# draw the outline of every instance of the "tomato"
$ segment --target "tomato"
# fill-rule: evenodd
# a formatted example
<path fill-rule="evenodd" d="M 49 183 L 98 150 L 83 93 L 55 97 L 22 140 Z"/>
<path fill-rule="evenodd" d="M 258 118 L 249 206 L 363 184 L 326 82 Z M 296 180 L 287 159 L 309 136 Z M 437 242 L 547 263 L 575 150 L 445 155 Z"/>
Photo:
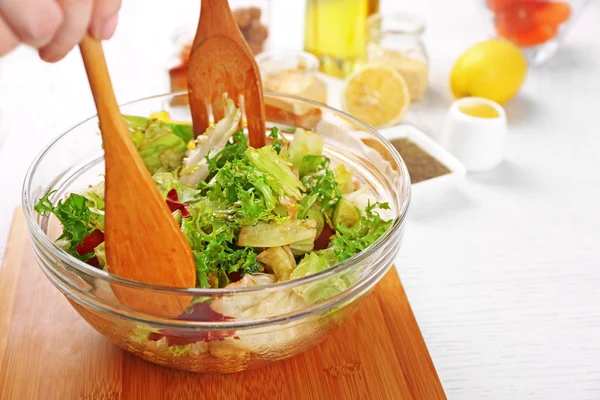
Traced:
<path fill-rule="evenodd" d="M 497 13 L 495 19 L 495 26 L 497 31 L 500 36 L 511 36 L 509 35 L 531 29 L 536 25 L 533 16 L 535 10 L 540 6 L 535 2 L 526 2 L 513 5 L 502 10 Z"/>
<path fill-rule="evenodd" d="M 571 8 L 569 4 L 565 2 L 556 2 L 552 3 L 548 3 L 542 4 L 533 12 L 534 23 L 540 25 L 546 24 L 551 25 L 558 25 L 567 21 L 571 15 Z"/>
<path fill-rule="evenodd" d="M 495 12 L 496 12 L 511 6 L 512 5 L 520 2 L 523 0 L 486 0 L 487 7 L 491 10 Z"/>
<path fill-rule="evenodd" d="M 335 234 L 335 230 L 328 225 L 330 224 L 325 223 L 323 230 L 320 235 L 315 241 L 314 250 L 318 250 L 325 249 L 329 245 L 330 239 L 333 234 Z"/>
<path fill-rule="evenodd" d="M 86 236 L 80 244 L 74 247 L 79 255 L 84 255 L 93 252 L 95 247 L 96 247 L 104 241 L 104 235 L 102 231 L 95 229 L 90 235 Z"/>
<path fill-rule="evenodd" d="M 516 5 L 525 4 L 530 3 L 528 4 L 534 3 L 538 4 L 547 3 L 549 0 L 486 0 L 487 5 L 489 9 L 496 13 L 497 12 Z"/>
<path fill-rule="evenodd" d="M 494 4 L 496 14 L 494 22 L 496 31 L 499 36 L 508 38 L 520 46 L 527 47 L 541 44 L 555 37 L 558 30 L 558 25 L 568 20 L 571 14 L 571 9 L 568 3 L 564 2 L 554 2 L 530 0 L 488 0 Z"/>
<path fill-rule="evenodd" d="M 241 272 L 237 271 L 233 272 L 227 273 L 227 276 L 231 283 L 232 282 L 236 282 L 242 279 L 242 275 Z"/>
<path fill-rule="evenodd" d="M 184 331 L 173 329 L 164 329 L 159 332 L 154 332 L 150 333 L 149 339 L 155 341 L 165 338 L 170 346 L 177 345 L 185 345 L 201 341 L 208 342 L 216 340 L 220 340 L 234 335 L 235 331 Z M 216 322 L 233 320 L 235 318 L 224 315 L 215 311 L 210 307 L 210 303 L 201 302 L 193 304 L 188 313 L 185 313 L 175 319 L 181 320 L 194 321 L 212 321 Z"/>
<path fill-rule="evenodd" d="M 93 257 L 86 261 L 87 264 L 92 266 L 96 268 L 101 268 L 100 263 L 97 257 L 93 256 L 95 257 Z"/>
<path fill-rule="evenodd" d="M 557 33 L 557 26 L 553 25 L 546 24 L 544 25 L 540 25 L 533 28 L 510 36 L 509 38 L 517 44 L 524 47 L 528 47 L 538 45 L 544 43 L 549 40 L 555 37 Z"/>

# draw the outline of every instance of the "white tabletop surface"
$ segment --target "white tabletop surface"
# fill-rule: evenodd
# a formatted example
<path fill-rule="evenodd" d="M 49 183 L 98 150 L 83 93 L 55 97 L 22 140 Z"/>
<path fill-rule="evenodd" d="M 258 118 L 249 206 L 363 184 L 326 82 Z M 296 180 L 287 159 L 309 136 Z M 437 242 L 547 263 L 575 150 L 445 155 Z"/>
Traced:
<path fill-rule="evenodd" d="M 600 399 L 600 129 L 596 121 L 600 110 L 600 1 L 594 0 L 575 26 L 557 56 L 545 66 L 531 70 L 521 94 L 506 107 L 510 126 L 508 148 L 505 161 L 493 171 L 470 175 L 450 188 L 417 200 L 412 205 L 405 241 L 396 264 L 447 395 L 451 399 Z M 19 203 L 23 176 L 33 157 L 50 139 L 95 112 L 78 51 L 72 52 L 65 60 L 55 65 L 43 64 L 30 49 L 21 48 L 0 61 L 0 255 L 4 249 L 13 210 Z M 118 99 L 122 102 L 169 91 L 165 66 L 171 49 L 171 33 L 181 24 L 196 17 L 198 2 L 125 0 L 116 37 L 104 46 Z M 429 28 L 425 38 L 432 62 L 430 99 L 411 114 L 409 120 L 437 139 L 441 117 L 451 101 L 447 81 L 452 62 L 468 45 L 488 37 L 491 25 L 480 1 L 413 0 L 409 1 L 382 0 L 382 10 L 414 10 L 426 17 Z M 303 1 L 299 0 L 272 1 L 273 47 L 302 48 Z"/>

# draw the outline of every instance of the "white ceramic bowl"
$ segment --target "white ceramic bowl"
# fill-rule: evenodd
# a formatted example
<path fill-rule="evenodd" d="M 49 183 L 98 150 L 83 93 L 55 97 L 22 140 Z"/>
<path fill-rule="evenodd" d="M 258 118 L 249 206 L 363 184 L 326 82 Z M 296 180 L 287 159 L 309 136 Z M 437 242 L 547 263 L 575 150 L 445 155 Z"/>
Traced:
<path fill-rule="evenodd" d="M 445 119 L 442 129 L 441 144 L 465 165 L 467 171 L 472 172 L 484 171 L 493 168 L 501 162 L 504 156 L 507 139 L 507 126 L 506 113 L 500 105 L 490 100 L 474 97 L 467 97 L 455 101 L 451 106 Z M 473 104 L 487 104 L 497 111 L 499 117 L 488 118 L 471 116 L 464 113 L 459 107 Z"/>
<path fill-rule="evenodd" d="M 401 139 L 409 139 L 435 158 L 446 167 L 450 170 L 450 173 L 416 183 L 412 183 L 413 193 L 425 192 L 429 193 L 432 190 L 437 190 L 438 188 L 451 186 L 457 181 L 466 175 L 466 170 L 464 165 L 455 157 L 447 151 L 439 144 L 414 126 L 405 124 L 379 132 L 396 148 L 396 142 Z"/>

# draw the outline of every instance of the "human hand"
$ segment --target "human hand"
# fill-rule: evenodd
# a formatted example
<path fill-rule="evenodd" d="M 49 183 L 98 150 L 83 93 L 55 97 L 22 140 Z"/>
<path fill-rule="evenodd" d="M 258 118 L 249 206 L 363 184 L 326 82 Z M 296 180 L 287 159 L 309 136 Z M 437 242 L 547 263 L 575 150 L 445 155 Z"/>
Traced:
<path fill-rule="evenodd" d="M 88 32 L 94 37 L 99 40 L 109 39 L 114 33 L 117 22 L 117 14 L 121 4 L 121 0 L 0 0 L 0 56 L 7 54 L 21 43 L 25 43 L 37 49 L 41 58 L 49 62 L 56 62 L 63 58 L 84 36 Z"/>

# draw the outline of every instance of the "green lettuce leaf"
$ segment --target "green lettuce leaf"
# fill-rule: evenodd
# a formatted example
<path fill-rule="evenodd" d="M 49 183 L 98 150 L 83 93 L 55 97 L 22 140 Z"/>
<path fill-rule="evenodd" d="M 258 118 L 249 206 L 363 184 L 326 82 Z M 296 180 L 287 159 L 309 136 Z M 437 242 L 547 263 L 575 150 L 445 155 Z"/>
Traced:
<path fill-rule="evenodd" d="M 213 177 L 225 164 L 229 162 L 242 161 L 245 157 L 245 152 L 248 148 L 248 139 L 245 135 L 243 130 L 241 128 L 239 131 L 233 134 L 231 142 L 227 142 L 224 148 L 216 153 L 214 157 L 210 157 L 210 152 L 205 156 L 209 167 L 209 179 Z"/>
<path fill-rule="evenodd" d="M 139 116 L 123 115 L 124 118 L 128 125 L 129 130 L 132 134 L 133 133 L 137 131 L 145 131 L 147 127 L 150 120 L 147 118 Z"/>
<path fill-rule="evenodd" d="M 199 287 L 217 287 L 228 283 L 223 276 L 219 276 L 219 270 L 230 273 L 239 271 L 242 275 L 258 271 L 261 265 L 257 260 L 257 253 L 250 247 L 238 246 L 233 243 L 239 227 L 235 224 L 213 218 L 214 212 L 213 204 L 209 202 L 200 202 L 193 205 L 190 209 L 190 217 L 182 219 L 182 231 L 189 243 L 195 259 Z"/>
<path fill-rule="evenodd" d="M 157 118 L 153 120 L 159 120 L 177 136 L 181 138 L 186 144 L 194 138 L 193 129 L 192 124 L 183 122 L 179 123 L 171 121 L 169 122 Z M 147 129 L 151 119 L 139 116 L 123 115 L 128 125 L 130 132 L 134 135 L 138 132 L 143 132 Z M 168 114 L 166 113 L 166 118 L 168 118 Z"/>
<path fill-rule="evenodd" d="M 290 276 L 291 279 L 296 279 L 300 278 L 317 273 L 321 271 L 330 267 L 328 260 L 323 256 L 319 256 L 316 252 L 312 252 L 303 257 L 302 259 Z"/>
<path fill-rule="evenodd" d="M 245 153 L 251 165 L 264 174 L 267 178 L 268 183 L 278 196 L 288 196 L 297 200 L 302 198 L 301 190 L 305 189 L 301 182 L 291 169 L 292 164 L 280 157 L 269 145 L 258 149 L 248 148 Z"/>
<path fill-rule="evenodd" d="M 144 134 L 144 138 L 138 147 L 138 150 L 148 170 L 153 174 L 159 171 L 172 171 L 181 166 L 184 157 L 187 150 L 187 146 L 186 142 L 176 135 L 173 132 L 166 124 L 159 120 L 150 120 Z"/>
<path fill-rule="evenodd" d="M 329 166 L 330 162 L 330 159 L 324 156 L 306 155 L 302 160 L 299 169 L 299 173 L 300 177 L 310 174 L 316 173 L 322 170 L 326 170 Z"/>
<path fill-rule="evenodd" d="M 276 194 L 270 185 L 272 177 L 249 164 L 245 155 L 243 158 L 227 161 L 216 173 L 209 183 L 203 183 L 199 186 L 211 203 L 215 218 L 221 218 L 242 225 L 253 225 L 260 221 L 283 220 L 288 218 L 275 212 L 279 205 Z"/>
<path fill-rule="evenodd" d="M 329 247 L 334 250 L 338 262 L 342 262 L 352 257 L 362 251 L 366 249 L 378 239 L 392 224 L 392 220 L 383 220 L 375 210 L 377 208 L 387 210 L 390 206 L 386 203 L 369 204 L 365 209 L 365 212 L 361 214 L 357 222 L 351 227 L 349 227 L 341 223 L 336 225 L 336 234 L 332 238 Z"/>
<path fill-rule="evenodd" d="M 101 225 L 99 221 L 104 219 L 104 215 L 100 215 L 90 210 L 90 201 L 83 196 L 78 194 L 71 194 L 64 200 L 59 200 L 55 207 L 48 198 L 55 192 L 51 191 L 41 198 L 35 206 L 34 210 L 45 217 L 50 213 L 54 214 L 61 223 L 63 227 L 63 231 L 57 240 L 65 250 L 75 257 L 85 261 L 94 256 L 93 253 L 80 256 L 74 248 L 83 242 L 83 240 Z"/>
<path fill-rule="evenodd" d="M 307 189 L 307 193 L 317 195 L 317 199 L 324 211 L 327 211 L 335 207 L 339 200 L 341 199 L 342 195 L 333 173 L 331 170 L 327 169 L 318 173 L 304 176 L 301 181 Z"/>
<path fill-rule="evenodd" d="M 285 145 L 285 137 L 279 133 L 279 129 L 276 127 L 274 127 L 270 129 L 272 130 L 268 136 L 273 139 L 273 142 L 271 146 L 274 151 L 278 154 L 280 154 Z"/>
<path fill-rule="evenodd" d="M 92 221 L 96 228 L 104 232 L 104 228 L 105 212 L 104 214 L 105 206 L 104 198 L 105 186 L 105 182 L 100 182 L 89 190 L 82 193 L 82 194 L 87 200 L 87 204 L 93 217 Z"/>
<path fill-rule="evenodd" d="M 338 164 L 333 170 L 334 176 L 340 190 L 342 194 L 350 193 L 354 191 L 353 176 L 353 172 L 348 170 L 344 164 Z"/>
<path fill-rule="evenodd" d="M 303 298 L 306 303 L 311 304 L 325 300 L 338 294 L 348 288 L 351 284 L 350 280 L 339 276 L 325 279 L 325 280 L 303 285 L 293 289 L 299 296 Z M 331 257 L 323 250 L 318 252 L 312 252 L 303 257 L 296 268 L 290 275 L 290 279 L 297 279 L 318 273 L 332 266 Z"/>
<path fill-rule="evenodd" d="M 297 128 L 294 134 L 294 138 L 289 147 L 289 154 L 291 163 L 298 168 L 300 168 L 303 159 L 307 156 L 319 156 L 322 154 L 325 142 L 323 138 L 314 132 L 305 130 L 300 128 Z"/>
<path fill-rule="evenodd" d="M 152 177 L 154 181 L 157 185 L 164 199 L 170 190 L 176 189 L 179 201 L 185 204 L 199 201 L 202 196 L 199 189 L 182 185 L 179 181 L 176 172 L 157 172 Z"/>
<path fill-rule="evenodd" d="M 310 219 L 299 220 L 295 219 L 291 219 L 280 223 L 275 222 L 267 223 L 261 222 L 253 226 L 242 226 L 240 232 L 238 240 L 238 245 L 262 248 L 283 246 L 298 242 L 302 242 L 310 240 L 314 241 L 316 238 L 316 233 L 317 221 Z"/>
<path fill-rule="evenodd" d="M 102 242 L 102 243 L 94 248 L 94 255 L 97 257 L 99 265 L 102 267 L 106 267 L 106 259 L 105 242 Z"/>

